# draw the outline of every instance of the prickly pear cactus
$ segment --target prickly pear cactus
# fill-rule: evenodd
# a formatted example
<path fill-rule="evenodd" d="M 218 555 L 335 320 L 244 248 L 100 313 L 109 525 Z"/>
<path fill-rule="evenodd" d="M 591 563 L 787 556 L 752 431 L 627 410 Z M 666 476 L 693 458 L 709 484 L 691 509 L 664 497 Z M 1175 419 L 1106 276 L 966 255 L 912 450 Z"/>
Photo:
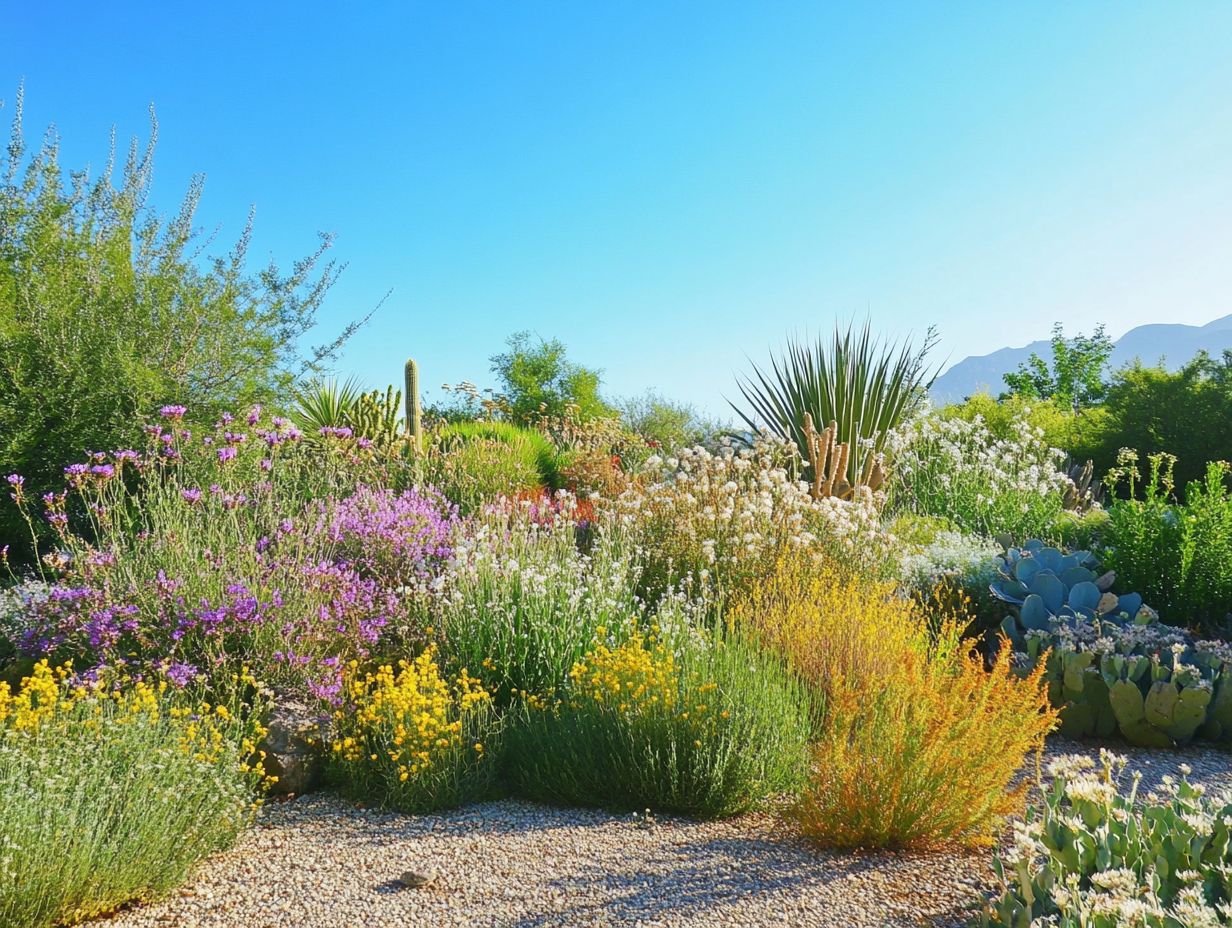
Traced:
<path fill-rule="evenodd" d="M 1160 624 L 1138 594 L 1113 594 L 1113 574 L 1097 575 L 1094 559 L 1086 552 L 1066 553 L 1034 541 L 1022 547 L 1007 549 L 990 592 L 1013 608 L 1000 628 L 1016 652 L 1017 664 L 1027 673 L 1044 659 L 1051 702 L 1061 710 L 1061 731 L 1071 737 L 1106 737 L 1117 732 L 1133 745 L 1171 747 L 1196 739 L 1232 742 L 1232 647 L 1214 642 L 1195 642 L 1184 630 Z"/>

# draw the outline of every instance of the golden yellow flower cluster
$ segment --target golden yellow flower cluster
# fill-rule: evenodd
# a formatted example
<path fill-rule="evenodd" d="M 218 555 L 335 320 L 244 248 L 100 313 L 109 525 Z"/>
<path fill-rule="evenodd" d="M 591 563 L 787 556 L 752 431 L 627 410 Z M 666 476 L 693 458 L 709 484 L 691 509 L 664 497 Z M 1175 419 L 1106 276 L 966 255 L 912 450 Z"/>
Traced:
<path fill-rule="evenodd" d="M 73 682 L 69 664 L 53 668 L 46 659 L 38 662 L 14 692 L 7 683 L 0 682 L 0 734 L 13 733 L 31 736 L 48 733 L 70 736 L 74 730 L 94 730 L 103 725 L 166 724 L 176 733 L 179 751 L 201 763 L 215 766 L 236 750 L 230 735 L 236 720 L 230 707 L 204 702 L 192 705 L 177 705 L 169 695 L 166 679 L 152 683 L 125 677 L 115 681 Z M 265 777 L 263 766 L 264 753 L 255 749 L 265 730 L 255 724 L 240 744 L 241 770 L 273 783 L 274 777 Z"/>
<path fill-rule="evenodd" d="M 350 714 L 339 711 L 335 714 L 340 736 L 333 744 L 333 751 L 347 763 L 396 764 L 399 780 L 405 781 L 426 771 L 445 753 L 460 746 L 463 735 L 463 717 L 473 710 L 490 702 L 490 694 L 464 668 L 452 686 L 441 674 L 434 650 L 429 648 L 412 662 L 398 661 L 397 670 L 391 665 L 383 665 L 375 672 L 359 676 L 357 661 L 350 664 L 351 676 L 345 691 L 356 709 Z M 470 748 L 482 755 L 483 745 L 477 742 Z"/>
<path fill-rule="evenodd" d="M 628 642 L 611 649 L 605 642 L 598 644 L 573 666 L 570 673 L 575 698 L 585 699 L 625 712 L 637 712 L 655 706 L 673 709 L 678 699 L 680 673 L 673 654 L 661 641 L 650 645 L 641 630 L 635 630 Z"/>
<path fill-rule="evenodd" d="M 719 719 L 727 719 L 729 715 L 725 710 L 715 714 L 711 705 L 717 684 L 705 681 L 695 672 L 686 675 L 670 649 L 660 640 L 652 640 L 636 628 L 627 642 L 614 648 L 601 642 L 571 669 L 574 702 L 590 702 L 626 715 L 639 716 L 654 712 L 663 716 L 674 716 L 690 725 L 697 736 L 695 746 L 701 747 L 701 737 L 712 732 Z"/>

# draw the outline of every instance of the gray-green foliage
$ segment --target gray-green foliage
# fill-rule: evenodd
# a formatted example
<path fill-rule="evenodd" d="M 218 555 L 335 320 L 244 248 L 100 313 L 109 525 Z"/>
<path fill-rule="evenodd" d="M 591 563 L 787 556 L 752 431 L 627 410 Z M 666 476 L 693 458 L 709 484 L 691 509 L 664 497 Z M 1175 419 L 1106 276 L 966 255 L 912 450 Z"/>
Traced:
<path fill-rule="evenodd" d="M 618 405 L 622 421 L 635 433 L 646 441 L 655 443 L 659 448 L 668 451 L 683 447 L 708 444 L 721 430 L 720 425 L 701 416 L 693 406 L 664 398 L 652 390 L 643 394 L 621 400 Z"/>
<path fill-rule="evenodd" d="M 121 721 L 107 704 L 98 717 L 89 703 L 75 708 L 72 725 L 48 724 L 33 732 L 0 730 L 0 925 L 41 928 L 74 922 L 113 911 L 130 902 L 162 895 L 180 884 L 196 861 L 231 844 L 249 820 L 255 797 L 251 774 L 242 773 L 240 741 L 225 744 L 217 761 L 203 761 L 180 748 L 181 729 L 142 713 Z"/>
<path fill-rule="evenodd" d="M 1112 594 L 1112 574 L 1097 576 L 1087 552 L 1067 554 L 1032 541 L 1026 548 L 1007 550 L 991 590 L 1001 600 L 1016 606 L 1015 614 L 1007 617 L 1001 628 L 1015 648 L 1024 671 L 1046 660 L 1046 678 L 1052 705 L 1062 709 L 1061 731 L 1072 737 L 1120 735 L 1133 744 L 1167 748 L 1197 739 L 1232 741 L 1232 648 L 1215 642 L 1194 641 L 1184 630 L 1163 625 L 1138 594 Z"/>
<path fill-rule="evenodd" d="M 1232 920 L 1232 802 L 1226 795 L 1213 799 L 1186 779 L 1165 778 L 1160 794 L 1138 795 L 1140 778 L 1136 773 L 1128 790 L 1121 786 L 1124 759 L 1104 753 L 1102 771 L 1085 759 L 1063 759 L 1050 768 L 1056 779 L 1043 790 L 1042 804 L 1028 815 L 1025 823 L 1016 823 L 1014 841 L 995 858 L 994 869 L 1000 888 L 986 904 L 979 923 L 986 928 L 1015 928 L 1048 924 L 1057 928 L 1117 928 L 1132 925 L 1144 928 L 1219 928 Z"/>
<path fill-rule="evenodd" d="M 341 338 L 298 361 L 298 341 L 315 324 L 317 310 L 340 269 L 321 260 L 331 240 L 324 236 L 316 250 L 284 272 L 272 264 L 255 273 L 248 270 L 251 216 L 231 253 L 206 262 L 199 258 L 203 243 L 193 221 L 204 182 L 195 177 L 176 214 L 163 218 L 150 205 L 156 123 L 144 150 L 134 142 L 121 169 L 114 169 L 114 150 L 97 176 L 60 167 L 58 138 L 49 131 L 39 147 L 29 150 L 22 135 L 20 90 L 10 140 L 0 166 L 0 473 L 23 472 L 30 490 L 49 490 L 65 464 L 79 460 L 83 452 L 138 443 L 144 418 L 165 403 L 181 403 L 202 419 L 276 397 L 301 370 L 329 358 Z"/>
<path fill-rule="evenodd" d="M 809 459 L 804 432 L 804 414 L 809 413 L 819 428 L 834 420 L 838 427 L 837 441 L 850 443 L 849 480 L 856 484 L 869 456 L 883 452 L 890 431 L 902 423 L 918 406 L 935 376 L 925 368 L 926 356 L 936 340 L 931 329 L 918 351 L 909 343 L 881 342 L 867 323 L 861 328 L 836 326 L 829 342 L 819 337 L 813 344 L 789 338 L 781 356 L 772 356 L 769 371 L 753 365 L 753 374 L 737 381 L 746 405 L 732 407 L 752 431 L 768 427 L 774 434 L 795 443 L 803 459 Z"/>

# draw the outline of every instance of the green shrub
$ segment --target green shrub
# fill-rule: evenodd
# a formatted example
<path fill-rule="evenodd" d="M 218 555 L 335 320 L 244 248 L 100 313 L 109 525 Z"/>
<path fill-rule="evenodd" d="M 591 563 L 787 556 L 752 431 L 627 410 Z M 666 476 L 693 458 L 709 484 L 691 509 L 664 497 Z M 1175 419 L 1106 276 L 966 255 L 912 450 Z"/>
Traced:
<path fill-rule="evenodd" d="M 514 789 L 535 800 L 626 809 L 652 809 L 705 817 L 736 815 L 771 797 L 799 786 L 808 767 L 807 747 L 811 726 L 808 695 L 776 659 L 737 639 L 692 641 L 678 646 L 636 632 L 623 644 L 597 643 L 572 669 L 569 683 L 557 701 L 526 700 L 514 708 L 506 757 Z"/>
<path fill-rule="evenodd" d="M 621 418 L 630 429 L 644 440 L 662 451 L 670 451 L 710 442 L 721 430 L 721 426 L 701 416 L 693 406 L 665 399 L 652 390 L 641 395 L 625 399 L 619 405 Z"/>
<path fill-rule="evenodd" d="M 498 497 L 560 487 L 561 481 L 557 450 L 550 440 L 535 430 L 499 421 L 469 421 L 446 424 L 434 433 L 424 467 L 425 480 L 436 487 L 465 512 L 471 513 Z"/>
<path fill-rule="evenodd" d="M 544 415 L 551 417 L 571 416 L 581 421 L 612 417 L 617 413 L 600 396 L 601 371 L 585 367 L 568 359 L 566 346 L 558 339 L 540 339 L 533 345 L 530 332 L 523 331 L 512 334 L 506 341 L 507 350 L 490 358 L 492 372 L 498 376 L 502 387 L 498 399 L 508 415 L 516 422 L 531 422 Z"/>
<path fill-rule="evenodd" d="M 1110 519 L 1107 510 L 1100 508 L 1093 508 L 1081 513 L 1071 510 L 1064 510 L 1058 513 L 1048 537 L 1055 538 L 1063 546 L 1072 550 L 1092 550 L 1102 547 L 1110 524 Z"/>
<path fill-rule="evenodd" d="M 442 677 L 433 652 L 429 649 L 413 661 L 400 661 L 397 668 L 387 664 L 362 676 L 354 665 L 347 679 L 344 706 L 336 711 L 332 743 L 327 752 L 327 777 L 347 797 L 404 812 L 422 812 L 451 807 L 488 795 L 494 785 L 495 758 L 499 753 L 499 731 L 487 692 L 464 671 L 452 685 Z"/>
<path fill-rule="evenodd" d="M 341 339 L 299 364 L 296 350 L 302 336 L 315 325 L 317 311 L 339 271 L 334 264 L 321 262 L 330 239 L 284 274 L 272 266 L 253 274 L 246 270 L 251 229 L 245 229 L 231 254 L 206 263 L 197 259 L 200 224 L 194 220 L 202 185 L 194 181 L 175 216 L 168 221 L 149 208 L 153 166 L 153 142 L 141 154 L 135 147 L 121 178 L 105 172 L 92 179 L 60 167 L 58 141 L 52 133 L 29 157 L 21 135 L 21 95 L 19 90 L 13 137 L 0 169 L 0 229 L 4 230 L 0 258 L 0 474 L 21 473 L 35 495 L 57 489 L 63 467 L 90 451 L 139 445 L 144 421 L 164 403 L 184 403 L 199 423 L 209 423 L 226 409 L 277 399 L 300 371 L 331 355 Z M 10 510 L 0 510 L 0 537 L 18 537 Z"/>
<path fill-rule="evenodd" d="M 72 690 L 43 662 L 14 695 L 0 683 L 0 854 L 0 924 L 36 928 L 84 920 L 169 891 L 182 881 L 196 861 L 231 844 L 251 817 L 261 773 L 245 765 L 260 730 L 239 718 L 239 710 L 188 704 L 155 687 L 129 684 L 118 691 Z"/>
<path fill-rule="evenodd" d="M 1088 758 L 1065 758 L 1049 768 L 1056 780 L 1043 790 L 1042 804 L 1015 827 L 1014 843 L 994 860 L 999 893 L 987 903 L 980 922 L 985 927 L 1009 928 L 1045 924 L 1062 928 L 1116 928 L 1132 925 L 1148 928 L 1218 928 L 1232 917 L 1232 873 L 1226 864 L 1232 857 L 1232 802 L 1209 800 L 1183 776 L 1179 782 L 1166 776 L 1161 795 L 1138 796 L 1140 774 L 1135 774 L 1128 791 L 1118 782 L 1126 761 L 1104 752 L 1099 772 Z"/>
<path fill-rule="evenodd" d="M 1121 448 L 1134 448 L 1142 454 L 1144 469 L 1150 455 L 1167 452 L 1176 456 L 1176 484 L 1179 488 L 1204 477 L 1209 462 L 1232 459 L 1232 353 L 1216 361 L 1201 352 L 1179 370 L 1172 373 L 1159 366 L 1128 365 L 1114 375 L 1095 428 L 1087 430 L 1075 456 L 1094 459 L 1098 475 L 1117 467 Z"/>
<path fill-rule="evenodd" d="M 1137 455 L 1124 451 L 1110 480 L 1123 487 L 1128 498 L 1113 502 L 1108 509 L 1109 522 L 1103 539 L 1102 556 L 1107 566 L 1116 571 L 1120 585 L 1139 590 L 1167 622 L 1227 635 L 1232 632 L 1229 622 L 1232 602 L 1232 497 L 1227 488 L 1229 465 L 1222 462 L 1209 463 L 1204 480 L 1188 484 L 1183 503 L 1172 503 L 1174 459 L 1169 455 L 1152 455 L 1148 462 L 1148 474 L 1138 499 Z"/>

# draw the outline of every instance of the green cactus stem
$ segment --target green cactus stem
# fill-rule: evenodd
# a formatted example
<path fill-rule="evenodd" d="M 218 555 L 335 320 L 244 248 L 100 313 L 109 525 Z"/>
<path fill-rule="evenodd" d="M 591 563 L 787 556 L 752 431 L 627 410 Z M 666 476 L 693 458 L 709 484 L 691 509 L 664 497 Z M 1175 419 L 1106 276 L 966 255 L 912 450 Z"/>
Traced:
<path fill-rule="evenodd" d="M 414 451 L 417 455 L 422 452 L 422 416 L 419 383 L 419 375 L 417 365 L 413 358 L 408 358 L 405 365 L 405 380 L 406 428 Z"/>

